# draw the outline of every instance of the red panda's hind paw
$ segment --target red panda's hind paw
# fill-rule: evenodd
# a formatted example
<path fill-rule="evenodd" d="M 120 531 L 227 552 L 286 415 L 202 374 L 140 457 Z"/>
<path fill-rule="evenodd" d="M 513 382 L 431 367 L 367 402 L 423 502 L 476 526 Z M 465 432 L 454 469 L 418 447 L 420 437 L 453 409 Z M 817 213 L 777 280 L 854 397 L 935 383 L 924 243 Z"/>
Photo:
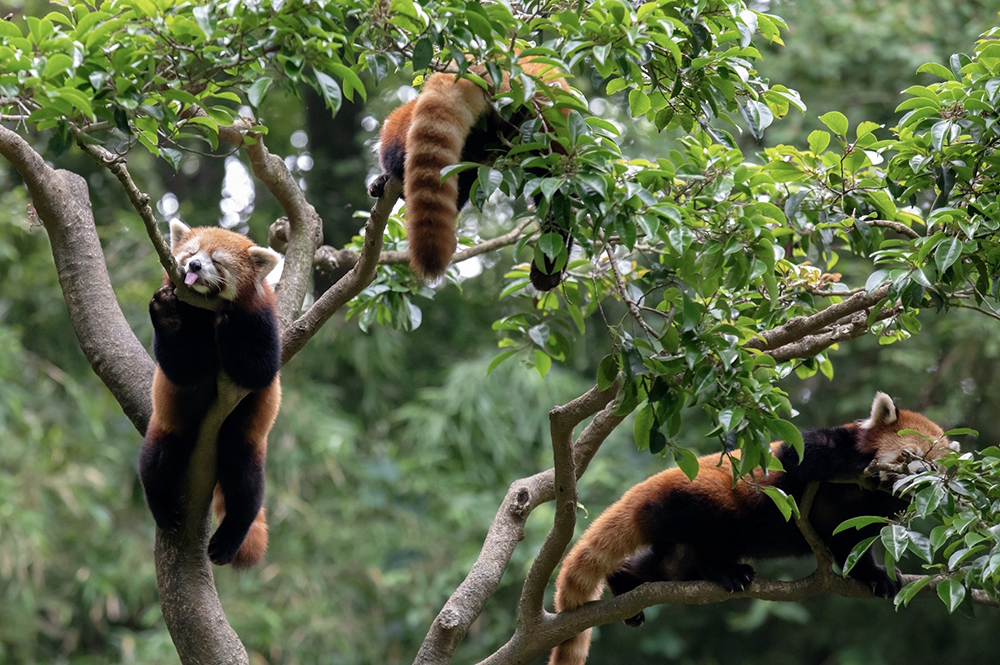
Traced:
<path fill-rule="evenodd" d="M 392 176 L 388 173 L 382 173 L 373 180 L 369 186 L 368 193 L 371 198 L 380 198 L 383 194 L 385 185 Z"/>
<path fill-rule="evenodd" d="M 233 542 L 233 540 L 225 537 L 220 537 L 218 530 L 210 539 L 207 552 L 210 560 L 216 565 L 223 566 L 231 563 L 235 557 L 242 542 Z"/>

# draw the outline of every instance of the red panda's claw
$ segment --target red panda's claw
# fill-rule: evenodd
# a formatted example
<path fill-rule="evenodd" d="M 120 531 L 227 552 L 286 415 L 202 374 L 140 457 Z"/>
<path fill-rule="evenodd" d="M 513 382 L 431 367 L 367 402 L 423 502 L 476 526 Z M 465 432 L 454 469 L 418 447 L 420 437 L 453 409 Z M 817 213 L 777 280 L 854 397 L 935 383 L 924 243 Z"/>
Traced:
<path fill-rule="evenodd" d="M 368 193 L 371 198 L 380 198 L 383 194 L 385 185 L 391 177 L 389 173 L 382 173 L 373 180 L 369 186 Z"/>

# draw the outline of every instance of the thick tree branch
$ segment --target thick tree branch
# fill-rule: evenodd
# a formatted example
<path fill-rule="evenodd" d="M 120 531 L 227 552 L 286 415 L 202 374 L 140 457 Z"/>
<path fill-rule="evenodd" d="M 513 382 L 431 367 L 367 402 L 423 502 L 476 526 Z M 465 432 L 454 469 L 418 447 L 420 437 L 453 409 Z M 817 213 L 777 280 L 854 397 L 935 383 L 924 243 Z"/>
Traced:
<path fill-rule="evenodd" d="M 395 202 L 402 193 L 402 183 L 394 178 L 386 183 L 382 194 L 375 204 L 365 225 L 364 245 L 359 260 L 348 273 L 322 295 L 307 311 L 284 330 L 282 341 L 283 364 L 293 357 L 330 317 L 371 283 L 375 276 L 386 224 Z"/>
<path fill-rule="evenodd" d="M 248 392 L 232 383 L 220 373 L 217 398 L 200 426 L 197 444 L 192 455 L 185 485 L 189 499 L 182 528 L 167 533 L 157 528 L 154 555 L 159 593 L 164 620 L 182 662 L 203 665 L 244 665 L 249 662 L 246 650 L 226 619 L 217 594 L 211 564 L 206 554 L 211 530 L 210 508 L 216 481 L 216 442 L 220 428 L 227 417 Z"/>
<path fill-rule="evenodd" d="M 868 332 L 868 313 L 860 312 L 851 316 L 845 321 L 839 322 L 830 330 L 818 335 L 808 335 L 799 340 L 765 352 L 776 361 L 781 362 L 798 358 L 811 358 L 834 344 L 860 337 Z M 876 318 L 877 322 L 892 317 L 902 311 L 901 305 L 883 310 Z"/>
<path fill-rule="evenodd" d="M 73 327 L 84 354 L 94 370 L 118 401 L 126 415 L 140 432 L 144 432 L 151 413 L 149 392 L 155 365 L 130 328 L 114 295 L 94 221 L 87 184 L 81 176 L 68 171 L 51 169 L 23 138 L 0 125 L 0 152 L 16 169 L 26 184 L 34 206 L 48 234 L 61 288 Z"/>
<path fill-rule="evenodd" d="M 555 472 L 551 469 L 513 482 L 489 530 L 478 558 L 466 578 L 448 600 L 431 627 L 414 661 L 420 665 L 449 663 L 454 650 L 496 589 L 517 544 L 523 537 L 524 525 L 533 508 L 555 498 Z M 590 461 L 608 435 L 623 421 L 622 417 L 612 415 L 612 401 L 618 389 L 618 382 L 601 392 L 596 386 L 580 397 L 561 407 L 561 427 L 574 426 L 592 414 L 598 413 L 581 433 L 573 446 L 573 464 L 577 478 L 585 471 Z"/>
<path fill-rule="evenodd" d="M 262 135 L 251 131 L 251 123 L 244 119 L 235 121 L 231 127 L 219 127 L 219 138 L 236 147 L 243 147 L 250 162 L 252 172 L 266 186 L 282 207 L 288 219 L 290 229 L 281 277 L 275 289 L 279 324 L 282 330 L 287 328 L 300 311 L 308 288 L 314 254 L 322 238 L 322 221 L 315 209 L 309 202 L 282 158 L 269 152 L 264 144 Z M 194 109 L 194 115 L 199 116 L 205 115 L 203 109 Z"/>
<path fill-rule="evenodd" d="M 760 337 L 755 337 L 745 344 L 746 348 L 769 351 L 799 340 L 808 335 L 814 334 L 845 317 L 874 306 L 888 294 L 889 285 L 885 284 L 868 293 L 858 293 L 838 303 L 833 304 L 818 312 L 806 317 L 794 317 L 784 324 L 773 329 L 762 332 Z"/>

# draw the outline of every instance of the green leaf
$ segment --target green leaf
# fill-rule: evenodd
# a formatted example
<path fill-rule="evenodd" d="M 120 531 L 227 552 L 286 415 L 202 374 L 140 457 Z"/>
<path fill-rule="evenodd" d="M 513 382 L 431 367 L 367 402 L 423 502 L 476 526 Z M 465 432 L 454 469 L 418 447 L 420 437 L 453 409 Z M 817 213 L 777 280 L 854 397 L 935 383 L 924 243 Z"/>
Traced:
<path fill-rule="evenodd" d="M 723 428 L 723 432 L 727 434 L 731 431 L 743 421 L 745 413 L 743 409 L 739 407 L 723 409 L 718 415 L 718 421 Z"/>
<path fill-rule="evenodd" d="M 899 561 L 905 552 L 909 541 L 907 529 L 901 525 L 897 524 L 893 524 L 882 529 L 881 534 L 881 540 L 887 551 L 895 561 Z"/>
<path fill-rule="evenodd" d="M 947 68 L 940 64 L 935 62 L 926 62 L 917 69 L 917 73 L 928 73 L 948 81 L 953 81 L 955 78 L 951 71 Z"/>
<path fill-rule="evenodd" d="M 317 70 L 314 70 L 318 86 L 328 106 L 334 115 L 339 111 L 342 103 L 342 97 L 341 88 L 333 78 L 326 74 Z"/>
<path fill-rule="evenodd" d="M 778 488 L 773 486 L 764 486 L 762 490 L 773 502 L 779 510 L 786 521 L 790 519 L 793 513 L 794 499 Z"/>
<path fill-rule="evenodd" d="M 638 89 L 633 89 L 629 94 L 629 105 L 632 118 L 645 114 L 650 109 L 651 105 L 650 101 L 647 95 Z"/>
<path fill-rule="evenodd" d="M 248 90 L 247 95 L 249 103 L 254 107 L 259 107 L 260 104 L 273 81 L 270 77 L 263 77 L 258 79 L 252 84 Z"/>
<path fill-rule="evenodd" d="M 487 376 L 491 373 L 502 363 L 513 355 L 519 351 L 519 349 L 510 349 L 512 350 L 505 351 L 496 356 L 491 362 L 487 369 Z"/>
<path fill-rule="evenodd" d="M 928 575 L 920 578 L 915 581 L 908 584 L 899 591 L 894 600 L 894 604 L 897 608 L 901 606 L 907 606 L 911 599 L 933 580 L 933 576 Z"/>
<path fill-rule="evenodd" d="M 548 259 L 555 260 L 558 255 L 565 250 L 565 243 L 560 233 L 546 233 L 541 236 L 537 242 L 537 246 Z"/>
<path fill-rule="evenodd" d="M 856 529 L 860 529 L 871 524 L 878 523 L 886 523 L 886 519 L 882 517 L 872 516 L 862 516 L 846 520 L 836 527 L 832 533 L 833 536 L 841 532 L 852 528 Z"/>
<path fill-rule="evenodd" d="M 540 350 L 535 350 L 535 362 L 534 366 L 543 379 L 546 376 L 551 367 L 552 362 L 550 357 L 544 352 Z"/>
<path fill-rule="evenodd" d="M 619 372 L 618 358 L 618 354 L 608 354 L 599 364 L 597 377 L 598 389 L 603 391 L 610 387 L 617 377 Z"/>
<path fill-rule="evenodd" d="M 362 99 L 366 101 L 366 89 L 361 79 L 351 68 L 339 63 L 333 63 L 329 66 L 334 73 L 340 77 L 344 85 L 344 92 L 348 99 L 353 101 L 353 92 L 356 91 L 361 95 Z"/>
<path fill-rule="evenodd" d="M 700 465 L 697 457 L 693 452 L 686 448 L 677 448 L 674 452 L 674 461 L 690 480 L 694 481 L 698 474 Z"/>
<path fill-rule="evenodd" d="M 836 134 L 845 138 L 849 127 L 848 119 L 842 113 L 835 111 L 831 111 L 820 116 L 819 120 L 825 124 L 828 128 Z"/>
<path fill-rule="evenodd" d="M 938 584 L 937 591 L 939 597 L 944 603 L 951 614 L 961 603 L 964 599 L 966 594 L 966 590 L 960 579 L 953 577 Z"/>
<path fill-rule="evenodd" d="M 824 151 L 828 146 L 831 140 L 831 137 L 829 133 L 823 130 L 813 130 L 808 137 L 808 142 L 811 153 L 818 154 Z"/>
<path fill-rule="evenodd" d="M 779 440 L 783 441 L 794 449 L 798 455 L 799 460 L 802 460 L 804 455 L 804 441 L 801 433 L 795 425 L 788 421 L 780 419 L 770 419 L 767 423 L 768 428 Z"/>
<path fill-rule="evenodd" d="M 628 86 L 628 81 L 623 78 L 613 78 L 607 84 L 605 94 L 609 96 L 624 89 Z"/>
<path fill-rule="evenodd" d="M 655 422 L 655 414 L 653 405 L 647 402 L 643 408 L 637 414 L 634 422 L 633 431 L 636 445 L 639 450 L 644 450 L 648 448 L 650 444 L 650 433 L 654 426 Z"/>
<path fill-rule="evenodd" d="M 943 274 L 947 268 L 954 264 L 960 257 L 963 251 L 964 245 L 958 238 L 950 237 L 939 244 L 935 251 L 935 262 L 938 268 L 939 273 Z"/>
<path fill-rule="evenodd" d="M 856 545 L 849 554 L 846 559 L 842 570 L 845 577 L 857 562 L 868 550 L 875 541 L 878 540 L 879 536 L 873 536 L 863 540 Z"/>
<path fill-rule="evenodd" d="M 414 71 L 425 69 L 430 63 L 433 57 L 433 46 L 431 42 L 428 38 L 424 37 L 419 40 L 414 47 L 412 63 Z"/>

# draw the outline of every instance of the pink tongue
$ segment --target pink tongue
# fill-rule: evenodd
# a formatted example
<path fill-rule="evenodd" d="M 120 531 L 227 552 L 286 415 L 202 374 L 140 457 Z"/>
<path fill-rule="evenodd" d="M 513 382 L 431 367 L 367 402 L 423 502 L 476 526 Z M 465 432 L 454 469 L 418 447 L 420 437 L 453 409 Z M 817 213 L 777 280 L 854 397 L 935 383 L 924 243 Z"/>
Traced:
<path fill-rule="evenodd" d="M 197 281 L 198 277 L 197 273 L 192 272 L 188 272 L 185 277 L 184 283 L 188 286 L 193 284 Z"/>

